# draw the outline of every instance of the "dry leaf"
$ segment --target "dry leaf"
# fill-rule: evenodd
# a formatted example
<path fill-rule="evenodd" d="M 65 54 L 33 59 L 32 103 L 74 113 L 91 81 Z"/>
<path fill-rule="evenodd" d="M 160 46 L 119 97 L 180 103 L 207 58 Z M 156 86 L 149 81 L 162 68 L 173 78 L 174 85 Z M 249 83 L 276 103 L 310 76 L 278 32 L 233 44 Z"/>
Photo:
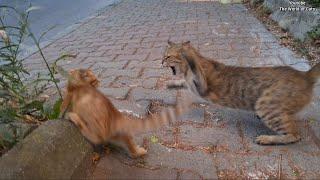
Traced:
<path fill-rule="evenodd" d="M 92 162 L 95 163 L 100 160 L 100 154 L 96 153 L 94 153 L 92 158 Z"/>

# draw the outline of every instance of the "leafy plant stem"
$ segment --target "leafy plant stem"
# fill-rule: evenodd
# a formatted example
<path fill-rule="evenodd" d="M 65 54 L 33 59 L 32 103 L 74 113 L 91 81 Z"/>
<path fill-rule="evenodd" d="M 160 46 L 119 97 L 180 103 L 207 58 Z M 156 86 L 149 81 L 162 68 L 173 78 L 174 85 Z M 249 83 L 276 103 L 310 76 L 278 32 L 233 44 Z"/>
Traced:
<path fill-rule="evenodd" d="M 30 36 L 33 40 L 37 47 L 37 49 L 38 49 L 41 56 L 45 63 L 50 75 L 53 82 L 54 83 L 57 90 L 61 99 L 63 98 L 62 95 L 61 91 L 56 81 L 54 81 L 55 79 L 54 75 L 49 65 L 49 64 L 46 59 L 43 53 L 39 43 L 35 37 L 33 33 L 32 34 L 29 28 L 28 29 L 30 33 Z"/>

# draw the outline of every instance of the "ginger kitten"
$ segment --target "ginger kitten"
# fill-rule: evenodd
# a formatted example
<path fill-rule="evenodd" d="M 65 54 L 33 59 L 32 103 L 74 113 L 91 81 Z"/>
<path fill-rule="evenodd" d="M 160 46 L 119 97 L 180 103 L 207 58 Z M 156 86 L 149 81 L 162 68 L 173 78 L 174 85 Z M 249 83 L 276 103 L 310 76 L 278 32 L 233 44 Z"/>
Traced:
<path fill-rule="evenodd" d="M 195 94 L 211 102 L 230 107 L 253 111 L 262 119 L 266 126 L 274 131 L 279 135 L 261 135 L 256 138 L 255 143 L 266 145 L 273 144 L 285 144 L 297 142 L 301 139 L 298 128 L 296 124 L 296 114 L 311 101 L 314 86 L 317 80 L 320 76 L 320 64 L 315 65 L 309 72 L 301 72 L 287 66 L 273 67 L 246 67 L 228 66 L 224 64 L 202 56 L 189 42 L 179 43 L 168 42 L 169 45 L 165 53 L 163 64 L 172 69 L 174 75 L 179 74 L 184 76 L 184 81 L 172 81 L 168 83 L 168 87 L 185 87 Z"/>
<path fill-rule="evenodd" d="M 146 120 L 138 119 L 133 120 L 128 117 L 123 115 L 118 111 L 107 97 L 97 89 L 99 82 L 91 70 L 79 69 L 81 70 L 74 70 L 69 72 L 69 80 L 67 86 L 67 91 L 61 108 L 61 112 L 64 112 L 70 103 L 71 106 L 68 115 L 70 119 L 80 130 L 83 135 L 91 142 L 96 145 L 99 145 L 107 142 L 110 140 L 115 140 L 124 142 L 127 145 L 132 157 L 136 157 L 144 155 L 147 151 L 143 148 L 136 145 L 133 139 L 133 134 L 160 127 L 167 124 L 172 121 L 186 109 L 188 104 L 179 104 L 174 108 L 168 108 L 166 109 L 158 115 L 150 115 Z"/>

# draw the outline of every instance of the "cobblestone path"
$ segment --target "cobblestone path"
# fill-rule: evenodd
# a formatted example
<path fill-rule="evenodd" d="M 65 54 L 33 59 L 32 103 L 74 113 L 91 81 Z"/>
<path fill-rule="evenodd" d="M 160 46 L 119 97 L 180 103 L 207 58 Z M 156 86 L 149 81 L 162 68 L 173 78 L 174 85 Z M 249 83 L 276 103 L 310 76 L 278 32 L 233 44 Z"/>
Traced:
<path fill-rule="evenodd" d="M 149 111 L 156 112 L 162 107 L 174 104 L 182 92 L 165 89 L 165 82 L 172 77 L 171 72 L 161 67 L 161 59 L 168 40 L 177 41 L 190 40 L 204 55 L 215 59 L 226 64 L 242 66 L 263 66 L 290 65 L 301 70 L 306 70 L 310 67 L 305 60 L 295 55 L 292 51 L 280 45 L 276 39 L 257 19 L 252 16 L 242 4 L 222 4 L 212 1 L 154 0 L 125 0 L 83 23 L 79 28 L 53 43 L 44 49 L 45 55 L 51 59 L 62 53 L 70 53 L 77 54 L 77 58 L 62 62 L 63 67 L 68 69 L 77 68 L 92 68 L 101 80 L 101 89 L 113 102 L 120 110 L 144 117 Z M 124 150 L 116 150 L 102 157 L 91 174 L 87 174 L 89 179 L 110 178 L 180 179 L 221 178 L 300 178 L 313 179 L 320 176 L 320 133 L 319 98 L 320 90 L 319 86 L 316 91 L 317 96 L 304 113 L 304 117 L 300 123 L 304 140 L 298 143 L 285 146 L 260 146 L 253 143 L 255 136 L 265 133 L 271 133 L 253 114 L 214 105 L 210 105 L 194 97 L 194 104 L 190 113 L 180 118 L 179 122 L 171 126 L 152 133 L 143 134 L 137 137 L 138 142 L 148 148 L 148 154 L 143 158 L 132 160 L 126 155 Z M 44 69 L 39 56 L 35 54 L 26 61 L 32 74 Z M 63 87 L 65 82 L 58 84 Z M 154 142 L 150 140 L 153 135 Z"/>

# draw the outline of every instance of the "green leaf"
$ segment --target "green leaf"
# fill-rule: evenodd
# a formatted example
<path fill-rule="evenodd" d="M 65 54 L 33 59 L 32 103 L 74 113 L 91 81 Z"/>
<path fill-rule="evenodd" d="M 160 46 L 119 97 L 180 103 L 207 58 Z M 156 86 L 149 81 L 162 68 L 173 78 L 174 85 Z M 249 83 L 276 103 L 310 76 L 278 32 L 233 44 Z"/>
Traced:
<path fill-rule="evenodd" d="M 310 124 L 314 124 L 316 121 L 316 119 L 312 118 L 310 118 L 309 121 Z"/>
<path fill-rule="evenodd" d="M 4 90 L 0 89 L 0 97 L 2 98 L 3 97 L 10 96 L 10 93 L 6 90 Z"/>
<path fill-rule="evenodd" d="M 57 119 L 59 117 L 60 111 L 60 107 L 62 103 L 62 99 L 58 99 L 53 106 L 53 107 L 48 117 L 48 119 Z"/>
<path fill-rule="evenodd" d="M 23 107 L 26 109 L 35 109 L 42 110 L 43 108 L 43 106 L 44 102 L 36 100 L 32 101 L 31 103 L 29 103 L 25 106 Z"/>
<path fill-rule="evenodd" d="M 7 143 L 11 144 L 15 143 L 15 138 L 14 134 L 13 129 L 7 126 L 2 126 L 2 128 L 0 130 L 0 136 L 3 142 L 7 144 Z"/>
<path fill-rule="evenodd" d="M 17 115 L 17 114 L 16 110 L 9 106 L 7 106 L 5 107 L 0 109 L 0 122 L 10 122 L 16 119 Z"/>
<path fill-rule="evenodd" d="M 0 50 L 11 48 L 17 47 L 19 45 L 13 44 L 5 46 L 4 46 L 0 48 Z"/>

